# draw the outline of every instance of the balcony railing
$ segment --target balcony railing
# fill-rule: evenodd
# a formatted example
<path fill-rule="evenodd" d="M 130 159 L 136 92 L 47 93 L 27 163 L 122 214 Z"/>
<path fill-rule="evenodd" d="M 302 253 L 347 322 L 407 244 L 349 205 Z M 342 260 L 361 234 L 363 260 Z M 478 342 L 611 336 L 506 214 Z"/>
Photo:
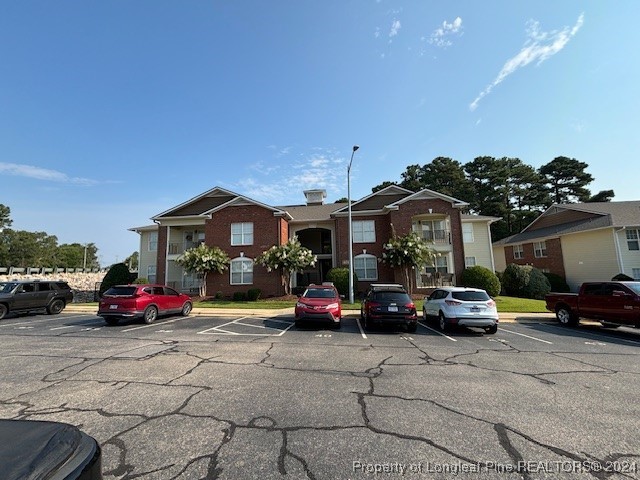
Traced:
<path fill-rule="evenodd" d="M 451 234 L 449 230 L 423 230 L 421 235 L 424 240 L 438 244 L 451 244 Z"/>
<path fill-rule="evenodd" d="M 180 254 L 189 249 L 197 247 L 201 242 L 172 242 L 168 244 L 168 254 L 173 255 Z"/>

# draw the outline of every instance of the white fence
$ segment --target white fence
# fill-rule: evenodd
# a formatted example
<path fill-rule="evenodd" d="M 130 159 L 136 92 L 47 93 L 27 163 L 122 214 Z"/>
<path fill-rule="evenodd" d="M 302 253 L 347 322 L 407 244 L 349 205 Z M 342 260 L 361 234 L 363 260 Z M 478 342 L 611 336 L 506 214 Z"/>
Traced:
<path fill-rule="evenodd" d="M 24 268 L 22 273 L 13 269 L 11 273 L 0 274 L 0 282 L 4 281 L 19 280 L 36 280 L 63 281 L 67 282 L 74 291 L 74 303 L 83 303 L 95 301 L 97 292 L 106 272 L 105 271 L 93 272 L 75 272 L 83 269 L 74 269 L 74 272 L 62 271 L 55 271 L 51 268 L 52 272 L 41 272 L 48 269 L 38 269 L 40 273 L 33 273 L 36 269 L 28 269 Z"/>

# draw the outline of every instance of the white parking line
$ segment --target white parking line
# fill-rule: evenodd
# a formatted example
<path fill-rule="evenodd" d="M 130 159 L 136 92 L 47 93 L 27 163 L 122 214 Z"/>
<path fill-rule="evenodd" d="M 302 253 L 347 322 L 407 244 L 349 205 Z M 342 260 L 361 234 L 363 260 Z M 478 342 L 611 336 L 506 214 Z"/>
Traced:
<path fill-rule="evenodd" d="M 80 327 L 93 327 L 104 326 L 104 322 L 100 322 L 98 323 L 78 324 L 72 325 L 68 325 L 59 327 L 55 327 L 48 329 L 51 331 L 59 330 L 64 329 Z"/>
<path fill-rule="evenodd" d="M 516 335 L 528 338 L 537 341 L 548 344 L 553 344 L 552 342 L 541 339 L 535 337 L 520 333 L 516 332 L 500 327 L 500 331 L 502 331 Z"/>
<path fill-rule="evenodd" d="M 601 339 L 604 337 L 610 339 L 614 339 L 617 341 L 628 343 L 634 345 L 640 345 L 640 341 L 631 340 L 623 338 L 603 332 L 594 332 L 587 330 L 578 328 L 577 331 L 582 335 L 589 335 L 595 339 Z M 554 329 L 561 329 L 567 331 L 567 327 L 562 325 L 557 324 L 539 323 L 539 325 L 552 327 Z"/>
<path fill-rule="evenodd" d="M 60 316 L 56 317 L 54 316 L 50 316 L 36 320 L 30 320 L 12 323 L 4 323 L 0 324 L 0 327 L 6 327 L 10 326 L 19 325 L 39 323 L 43 323 L 50 322 L 55 319 L 59 319 L 63 318 L 65 320 L 80 318 L 92 317 L 94 315 L 84 315 L 80 316 L 76 316 L 64 317 Z"/>
<path fill-rule="evenodd" d="M 360 331 L 362 338 L 367 339 L 367 337 L 360 323 L 359 318 L 356 317 L 356 322 Z"/>
<path fill-rule="evenodd" d="M 186 316 L 188 317 L 181 317 L 171 320 L 158 323 L 153 323 L 127 329 L 120 330 L 123 332 L 127 332 L 141 329 L 145 328 L 149 328 L 161 326 L 168 324 L 174 323 L 178 321 L 190 318 L 190 317 Z"/>
<path fill-rule="evenodd" d="M 222 328 L 228 325 L 239 325 L 252 328 L 259 328 L 264 329 L 279 330 L 279 329 L 262 325 L 259 325 L 243 323 L 242 320 L 249 319 L 261 319 L 258 317 L 242 317 L 231 321 L 208 329 L 203 331 L 197 332 L 197 334 L 222 335 L 247 336 L 281 336 L 291 328 L 293 327 L 294 323 L 273 319 L 267 319 L 263 318 L 260 320 L 287 324 L 288 326 L 278 334 L 262 333 L 242 333 L 226 330 Z"/>
<path fill-rule="evenodd" d="M 418 322 L 418 324 L 425 328 L 438 334 L 454 342 L 457 342 L 457 340 L 441 332 L 426 325 L 421 322 Z"/>

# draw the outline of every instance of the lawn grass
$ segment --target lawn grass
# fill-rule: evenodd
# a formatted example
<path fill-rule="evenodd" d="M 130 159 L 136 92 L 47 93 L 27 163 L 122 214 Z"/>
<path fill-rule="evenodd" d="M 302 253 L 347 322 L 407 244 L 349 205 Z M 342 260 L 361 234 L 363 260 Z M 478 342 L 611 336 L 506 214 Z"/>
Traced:
<path fill-rule="evenodd" d="M 268 300 L 246 301 L 218 300 L 207 300 L 193 303 L 195 308 L 214 308 L 255 309 L 281 309 L 295 307 L 296 300 Z M 526 313 L 544 313 L 548 312 L 545 307 L 545 301 L 504 296 L 500 296 L 495 299 L 497 306 L 499 312 Z M 342 310 L 360 310 L 360 302 L 350 303 L 343 301 L 342 306 Z M 423 305 L 423 300 L 415 300 L 416 308 L 420 313 Z"/>

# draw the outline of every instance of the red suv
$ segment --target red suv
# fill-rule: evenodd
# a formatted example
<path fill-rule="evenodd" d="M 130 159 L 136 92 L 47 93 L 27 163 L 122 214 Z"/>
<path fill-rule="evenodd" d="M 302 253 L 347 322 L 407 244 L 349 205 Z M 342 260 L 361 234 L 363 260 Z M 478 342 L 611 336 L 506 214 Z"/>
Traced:
<path fill-rule="evenodd" d="M 339 329 L 341 326 L 341 300 L 338 292 L 333 284 L 325 284 L 319 285 L 311 284 L 306 289 L 303 294 L 299 297 L 295 307 L 295 322 L 296 326 L 300 326 L 303 321 L 321 321 L 330 322 L 333 327 Z"/>
<path fill-rule="evenodd" d="M 164 285 L 154 285 L 144 284 L 142 285 L 122 285 L 114 286 L 105 291 L 99 303 L 99 309 L 97 315 L 103 317 L 108 325 L 116 325 L 121 318 L 142 318 L 147 325 L 153 323 L 159 315 L 179 313 L 185 317 L 192 311 L 192 302 L 190 297 Z"/>

